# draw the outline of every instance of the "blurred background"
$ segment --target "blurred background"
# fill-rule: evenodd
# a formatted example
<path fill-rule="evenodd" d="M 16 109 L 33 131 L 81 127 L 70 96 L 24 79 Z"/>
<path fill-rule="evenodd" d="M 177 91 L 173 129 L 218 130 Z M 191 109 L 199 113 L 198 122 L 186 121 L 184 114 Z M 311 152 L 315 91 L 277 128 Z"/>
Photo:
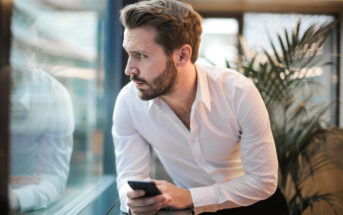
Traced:
<path fill-rule="evenodd" d="M 117 197 L 115 178 L 115 163 L 111 130 L 113 106 L 118 92 L 128 81 L 123 72 L 127 58 L 121 47 L 122 37 L 122 28 L 119 21 L 119 10 L 125 5 L 138 2 L 134 0 L 0 0 L 0 95 L 0 163 L 0 194 L 1 214 L 99 214 L 104 214 Z M 326 33 L 317 33 L 324 41 L 318 40 L 314 50 L 306 50 L 305 62 L 312 54 L 316 63 L 304 65 L 294 71 L 297 79 L 314 82 L 321 87 L 307 86 L 307 91 L 300 90 L 294 93 L 301 102 L 308 92 L 315 92 L 305 105 L 311 107 L 332 104 L 321 113 L 319 131 L 325 131 L 320 144 L 310 145 L 304 150 L 315 149 L 328 158 L 319 164 L 319 171 L 303 180 L 300 184 L 302 195 L 294 195 L 297 181 L 292 179 L 295 173 L 281 172 L 285 184 L 282 188 L 294 210 L 291 214 L 335 214 L 332 208 L 336 208 L 337 214 L 342 214 L 343 186 L 342 130 L 343 124 L 343 107 L 341 103 L 343 96 L 342 56 L 343 46 L 343 1 L 337 0 L 183 0 L 195 8 L 203 17 L 203 32 L 198 63 L 233 68 L 243 72 L 249 72 L 245 63 L 255 56 L 254 69 L 261 72 L 261 63 L 271 63 L 264 52 L 275 56 L 287 52 L 281 44 L 280 39 L 286 44 L 286 33 L 298 32 L 299 38 L 305 34 L 316 34 L 308 30 L 314 25 L 323 26 L 335 22 Z M 170 180 L 157 158 L 154 154 L 151 161 L 152 170 L 151 177 Z M 302 150 L 295 162 L 299 172 L 310 165 L 302 160 Z M 311 110 L 307 118 L 314 118 L 319 112 Z M 116 205 L 111 214 L 119 214 L 119 205 Z M 309 137 L 317 137 L 317 131 Z M 310 138 L 309 142 L 315 142 L 314 138 Z M 313 166 L 320 161 L 314 160 Z M 287 68 L 286 75 L 292 69 Z"/>

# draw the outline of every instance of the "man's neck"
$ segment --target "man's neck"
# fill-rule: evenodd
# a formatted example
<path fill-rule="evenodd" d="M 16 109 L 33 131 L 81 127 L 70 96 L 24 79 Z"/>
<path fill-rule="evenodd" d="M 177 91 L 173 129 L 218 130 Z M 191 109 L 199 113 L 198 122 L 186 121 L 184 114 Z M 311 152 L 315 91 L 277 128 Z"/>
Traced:
<path fill-rule="evenodd" d="M 191 109 L 196 96 L 197 80 L 197 75 L 195 65 L 191 64 L 190 63 L 189 67 L 182 71 L 179 71 L 179 78 L 172 94 L 165 96 L 160 97 L 173 111 L 188 129 L 190 131 L 190 123 Z"/>
<path fill-rule="evenodd" d="M 183 71 L 179 71 L 179 76 L 173 91 L 170 95 L 165 96 L 161 96 L 161 99 L 165 102 L 174 110 L 174 108 L 189 110 L 190 110 L 195 99 L 196 93 L 197 81 L 197 77 L 196 68 L 194 64 L 189 64 Z"/>

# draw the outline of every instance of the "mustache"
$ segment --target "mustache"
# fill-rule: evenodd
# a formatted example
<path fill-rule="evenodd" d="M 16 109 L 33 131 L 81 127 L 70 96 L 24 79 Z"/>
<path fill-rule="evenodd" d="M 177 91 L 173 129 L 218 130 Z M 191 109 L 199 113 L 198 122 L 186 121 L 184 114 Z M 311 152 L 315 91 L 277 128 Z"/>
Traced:
<path fill-rule="evenodd" d="M 130 76 L 130 80 L 133 81 L 137 81 L 147 84 L 147 81 L 144 79 L 139 77 L 135 74 L 131 74 Z"/>

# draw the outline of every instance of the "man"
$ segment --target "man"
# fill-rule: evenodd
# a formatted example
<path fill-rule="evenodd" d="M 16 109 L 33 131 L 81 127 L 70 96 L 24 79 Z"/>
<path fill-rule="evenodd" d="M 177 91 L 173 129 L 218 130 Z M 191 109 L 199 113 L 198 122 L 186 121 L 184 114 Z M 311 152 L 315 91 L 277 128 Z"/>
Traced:
<path fill-rule="evenodd" d="M 278 207 L 274 200 L 280 195 L 279 191 L 273 195 L 277 187 L 277 176 L 278 166 L 276 152 L 267 111 L 259 93 L 250 80 L 232 70 L 194 65 L 197 59 L 201 32 L 201 17 L 189 6 L 174 0 L 143 1 L 126 7 L 121 11 L 121 21 L 125 28 L 123 46 L 129 56 L 125 73 L 130 76 L 131 82 L 123 88 L 117 98 L 113 118 L 113 136 L 115 145 L 117 172 L 117 182 L 121 203 L 121 211 L 133 214 L 153 214 L 162 208 L 183 209 L 192 207 L 196 215 L 205 212 L 216 212 L 221 214 L 254 214 L 281 214 L 269 208 Z M 131 189 L 126 181 L 136 179 L 143 180 L 149 178 L 149 145 L 154 149 L 175 184 L 158 180 L 153 180 L 163 194 L 152 197 L 143 197 L 144 191 Z M 272 206 L 267 209 L 265 201 Z"/>

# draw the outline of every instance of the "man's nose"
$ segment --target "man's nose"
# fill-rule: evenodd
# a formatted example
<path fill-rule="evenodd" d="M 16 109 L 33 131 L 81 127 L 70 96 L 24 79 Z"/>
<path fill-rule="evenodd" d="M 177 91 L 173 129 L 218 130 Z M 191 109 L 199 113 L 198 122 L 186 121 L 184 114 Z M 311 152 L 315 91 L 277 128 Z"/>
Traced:
<path fill-rule="evenodd" d="M 138 74 L 138 69 L 133 63 L 129 58 L 125 69 L 125 74 L 129 76 L 133 74 L 139 75 Z"/>

